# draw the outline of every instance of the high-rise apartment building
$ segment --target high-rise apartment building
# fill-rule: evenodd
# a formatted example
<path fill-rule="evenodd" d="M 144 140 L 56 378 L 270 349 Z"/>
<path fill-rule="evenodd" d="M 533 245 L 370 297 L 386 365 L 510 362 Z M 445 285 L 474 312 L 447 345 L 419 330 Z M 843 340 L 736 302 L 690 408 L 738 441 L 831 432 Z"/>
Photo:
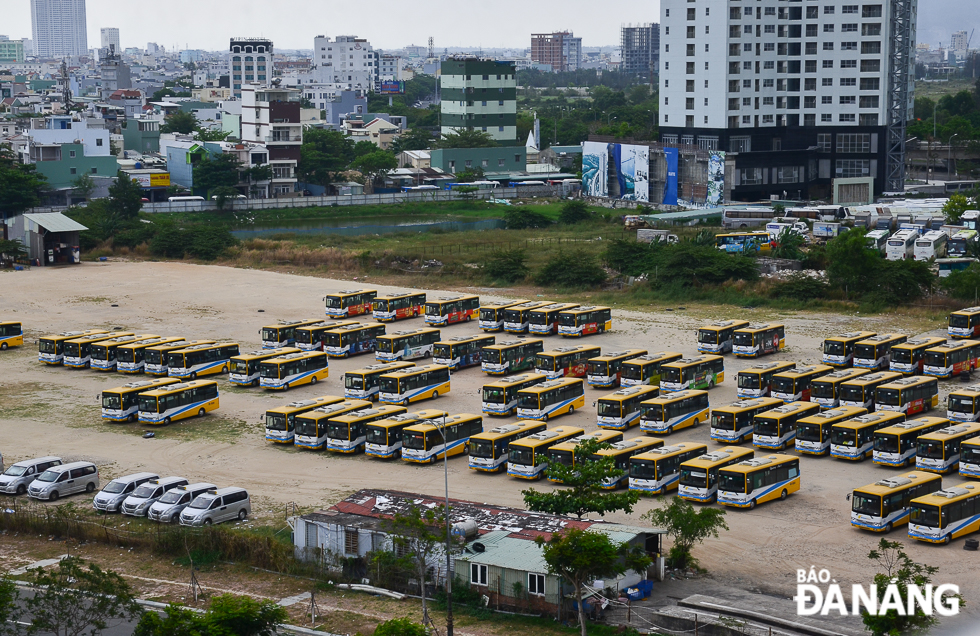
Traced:
<path fill-rule="evenodd" d="M 379 53 L 373 50 L 371 44 L 365 39 L 354 36 L 337 36 L 335 40 L 325 36 L 317 36 L 314 40 L 313 76 L 316 84 L 336 84 L 347 90 L 373 90 L 379 78 Z"/>
<path fill-rule="evenodd" d="M 0 63 L 21 63 L 25 61 L 24 43 L 20 40 L 10 40 L 8 36 L 4 35 L 0 35 Z"/>
<path fill-rule="evenodd" d="M 949 49 L 954 52 L 958 60 L 964 58 L 967 52 L 969 41 L 969 34 L 965 31 L 952 32 Z"/>
<path fill-rule="evenodd" d="M 663 143 L 685 144 L 737 153 L 733 196 L 742 200 L 784 193 L 806 197 L 827 196 L 834 178 L 874 177 L 875 192 L 903 190 L 905 125 L 913 109 L 913 50 L 915 35 L 915 0 L 851 4 L 857 0 L 822 0 L 818 3 L 759 0 L 748 4 L 738 0 L 662 0 L 661 11 L 660 132 Z"/>
<path fill-rule="evenodd" d="M 300 118 L 301 96 L 298 90 L 283 88 L 266 88 L 256 84 L 246 82 L 242 89 L 241 141 L 264 145 L 268 150 L 268 157 L 255 153 L 251 154 L 254 165 L 261 165 L 267 162 L 273 173 L 270 189 L 273 196 L 287 195 L 295 191 L 297 180 L 296 170 L 300 157 L 300 149 L 303 139 L 303 125 Z"/>
<path fill-rule="evenodd" d="M 270 86 L 273 75 L 273 41 L 262 38 L 231 38 L 229 48 L 229 61 L 232 93 L 237 98 L 242 98 L 242 89 L 245 84 L 253 84 L 266 88 Z"/>
<path fill-rule="evenodd" d="M 101 36 L 101 49 L 113 49 L 116 54 L 122 54 L 122 49 L 120 44 L 119 29 L 110 27 L 108 28 L 101 28 L 100 32 Z"/>
<path fill-rule="evenodd" d="M 31 0 L 32 31 L 34 43 L 34 55 L 41 58 L 57 58 L 82 55 L 88 53 L 86 13 L 86 0 Z"/>
<path fill-rule="evenodd" d="M 581 66 L 582 60 L 582 47 L 581 38 L 576 38 L 572 32 L 565 31 L 546 34 L 531 34 L 531 59 L 534 63 L 551 65 L 553 72 L 572 71 L 578 70 Z"/>
<path fill-rule="evenodd" d="M 635 76 L 650 77 L 659 72 L 660 49 L 660 25 L 655 22 L 641 25 L 626 25 L 621 28 L 621 71 Z"/>
<path fill-rule="evenodd" d="M 440 82 L 441 96 L 441 134 L 447 134 L 457 130 L 481 130 L 487 133 L 503 146 L 517 141 L 516 110 L 516 68 L 512 63 L 469 57 L 457 57 L 442 61 Z"/>

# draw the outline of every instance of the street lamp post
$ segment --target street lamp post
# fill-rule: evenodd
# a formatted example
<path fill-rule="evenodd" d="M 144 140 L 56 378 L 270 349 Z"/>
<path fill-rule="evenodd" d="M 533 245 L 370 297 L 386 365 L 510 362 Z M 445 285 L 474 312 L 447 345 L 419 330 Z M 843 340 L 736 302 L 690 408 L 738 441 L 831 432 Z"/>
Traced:
<path fill-rule="evenodd" d="M 442 425 L 440 432 L 444 442 L 443 448 L 444 462 L 445 511 L 446 535 L 446 578 L 447 612 L 447 625 L 446 632 L 447 636 L 453 636 L 454 631 L 453 620 L 452 597 L 451 562 L 451 533 L 450 510 L 448 491 L 448 443 L 445 429 L 446 421 L 446 415 L 442 415 Z"/>
<path fill-rule="evenodd" d="M 959 134 L 952 134 L 948 141 L 948 147 L 947 170 L 947 180 L 948 182 L 952 164 L 951 161 L 951 153 L 953 137 L 954 138 Z"/>

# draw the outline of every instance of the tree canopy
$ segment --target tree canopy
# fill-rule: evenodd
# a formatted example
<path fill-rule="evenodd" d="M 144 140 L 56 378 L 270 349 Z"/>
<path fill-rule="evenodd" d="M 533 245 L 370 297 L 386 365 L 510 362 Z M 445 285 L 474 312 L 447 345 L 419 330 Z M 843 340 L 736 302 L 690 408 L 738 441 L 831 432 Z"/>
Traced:
<path fill-rule="evenodd" d="M 8 145 L 0 145 L 0 217 L 6 218 L 18 215 L 40 204 L 42 194 L 47 186 L 46 178 L 36 172 L 35 166 L 21 163 Z"/>
<path fill-rule="evenodd" d="M 453 129 L 453 131 L 442 135 L 440 139 L 435 144 L 437 148 L 475 148 L 494 147 L 498 145 L 489 133 L 480 130 L 472 129 Z"/>
<path fill-rule="evenodd" d="M 161 133 L 171 133 L 190 134 L 198 129 L 198 122 L 196 117 L 193 113 L 179 110 L 172 113 L 165 118 L 164 122 L 160 127 Z"/>
<path fill-rule="evenodd" d="M 300 179 L 308 183 L 325 186 L 334 182 L 333 173 L 345 171 L 354 157 L 354 143 L 339 131 L 316 129 L 312 129 L 304 132 L 304 136 L 298 170 Z"/>
<path fill-rule="evenodd" d="M 155 612 L 148 612 L 143 615 L 132 636 L 275 636 L 277 627 L 285 622 L 288 616 L 286 610 L 272 601 L 258 601 L 245 597 L 225 594 L 214 598 L 205 613 L 194 612 L 177 605 L 170 604 L 164 611 L 163 618 Z"/>
<path fill-rule="evenodd" d="M 368 154 L 363 154 L 352 161 L 350 165 L 351 169 L 356 170 L 375 181 L 397 167 L 397 160 L 394 154 L 389 151 L 377 149 L 377 147 L 371 144 L 376 149 Z"/>
<path fill-rule="evenodd" d="M 697 564 L 691 555 L 692 547 L 710 537 L 718 538 L 720 530 L 728 530 L 724 509 L 705 507 L 696 510 L 693 505 L 675 495 L 666 507 L 652 509 L 642 517 L 655 526 L 664 529 L 673 540 L 669 556 L 671 563 L 676 567 L 685 567 L 690 564 Z"/>
<path fill-rule="evenodd" d="M 136 218 L 142 207 L 143 192 L 141 187 L 127 175 L 120 171 L 117 175 L 115 182 L 108 188 L 108 198 L 106 202 L 107 211 L 124 220 Z"/>
<path fill-rule="evenodd" d="M 243 167 L 234 155 L 226 153 L 207 155 L 193 167 L 194 189 L 203 189 L 209 197 L 213 190 L 222 187 L 233 187 L 239 183 L 240 177 L 239 172 Z"/>

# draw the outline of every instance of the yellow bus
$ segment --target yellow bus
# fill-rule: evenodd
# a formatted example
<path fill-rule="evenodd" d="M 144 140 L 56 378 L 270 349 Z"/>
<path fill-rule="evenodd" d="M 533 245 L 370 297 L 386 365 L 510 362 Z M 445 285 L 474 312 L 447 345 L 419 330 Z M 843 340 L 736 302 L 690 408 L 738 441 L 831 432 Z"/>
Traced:
<path fill-rule="evenodd" d="M 647 385 L 641 385 L 621 389 L 613 393 L 600 397 L 597 401 L 597 427 L 614 430 L 625 430 L 639 423 L 640 416 L 643 410 L 642 402 L 657 397 L 659 393 L 659 388 Z"/>
<path fill-rule="evenodd" d="M 40 362 L 51 365 L 59 365 L 63 364 L 65 342 L 74 339 L 108 333 L 104 330 L 88 330 L 86 331 L 70 331 L 44 336 L 38 339 L 38 348 L 39 354 L 38 358 Z"/>
<path fill-rule="evenodd" d="M 333 417 L 327 422 L 327 434 L 326 447 L 328 451 L 351 454 L 363 451 L 365 446 L 367 434 L 367 425 L 373 422 L 386 419 L 406 413 L 406 408 L 398 406 L 383 405 L 351 412 Z"/>
<path fill-rule="evenodd" d="M 683 442 L 660 447 L 632 456 L 629 461 L 629 489 L 651 494 L 664 494 L 669 490 L 678 488 L 681 464 L 701 456 L 708 452 L 705 444 Z"/>
<path fill-rule="evenodd" d="M 661 369 L 663 365 L 683 358 L 683 354 L 676 352 L 664 351 L 638 357 L 624 362 L 621 374 L 621 384 L 625 387 L 643 385 L 659 386 L 662 373 Z"/>
<path fill-rule="evenodd" d="M 880 411 L 859 416 L 850 420 L 836 423 L 831 428 L 831 457 L 855 461 L 861 461 L 872 456 L 874 445 L 874 434 L 877 430 L 895 425 L 906 421 L 903 413 Z"/>
<path fill-rule="evenodd" d="M 537 359 L 537 355 L 543 351 L 543 339 L 522 339 L 520 340 L 506 340 L 483 348 L 481 355 L 481 370 L 488 375 L 504 375 L 533 369 Z"/>
<path fill-rule="evenodd" d="M 965 388 L 951 391 L 948 396 L 946 417 L 955 422 L 974 422 L 980 420 L 980 385 L 972 385 Z"/>
<path fill-rule="evenodd" d="M 719 485 L 717 500 L 720 505 L 753 509 L 760 503 L 764 503 L 776 499 L 783 499 L 800 489 L 800 475 L 799 458 L 786 455 L 774 454 L 743 461 L 719 470 Z"/>
<path fill-rule="evenodd" d="M 377 291 L 369 289 L 359 289 L 355 290 L 344 290 L 331 294 L 326 295 L 323 299 L 325 303 L 325 314 L 332 317 L 347 318 L 362 315 L 372 314 L 373 308 L 373 303 L 377 295 Z"/>
<path fill-rule="evenodd" d="M 852 368 L 854 369 L 843 369 L 829 373 L 815 379 L 811 383 L 811 395 L 810 400 L 825 409 L 839 406 L 839 393 L 840 387 L 843 383 L 870 373 L 867 369 Z"/>
<path fill-rule="evenodd" d="M 563 337 L 578 337 L 601 333 L 611 330 L 612 326 L 611 317 L 611 308 L 604 306 L 580 306 L 573 309 L 560 312 L 558 316 L 558 333 Z"/>
<path fill-rule="evenodd" d="M 969 338 L 980 337 L 980 307 L 969 307 L 950 313 L 948 320 L 948 335 L 952 338 Z"/>
<path fill-rule="evenodd" d="M 240 353 L 238 343 L 216 343 L 195 345 L 175 351 L 170 351 L 167 355 L 168 376 L 172 377 L 187 378 L 193 380 L 200 376 L 229 372 L 231 365 L 230 359 Z"/>
<path fill-rule="evenodd" d="M 153 334 L 141 334 L 143 335 L 122 336 L 115 338 L 94 343 L 90 347 L 90 368 L 100 371 L 115 371 L 117 367 L 117 354 L 119 347 L 140 342 L 153 341 L 159 341 L 160 336 Z"/>
<path fill-rule="evenodd" d="M 548 305 L 530 310 L 528 314 L 528 333 L 541 336 L 553 335 L 559 333 L 559 326 L 558 319 L 561 312 L 572 310 L 581 306 L 577 303 L 553 303 Z"/>
<path fill-rule="evenodd" d="M 529 328 L 529 314 L 532 310 L 554 304 L 552 301 L 528 301 L 511 306 L 503 310 L 503 330 L 508 333 L 519 334 L 527 333 Z"/>
<path fill-rule="evenodd" d="M 327 438 L 327 426 L 332 418 L 354 411 L 367 409 L 372 407 L 372 402 L 361 400 L 343 400 L 345 401 L 320 406 L 301 414 L 296 415 L 294 419 L 294 446 L 314 450 L 320 450 L 325 446 Z"/>
<path fill-rule="evenodd" d="M 64 350 L 63 365 L 70 368 L 85 368 L 89 367 L 91 360 L 91 349 L 92 345 L 102 341 L 111 340 L 122 337 L 135 335 L 131 332 L 110 332 L 85 336 L 65 341 L 64 346 Z"/>
<path fill-rule="evenodd" d="M 219 407 L 219 396 L 217 382 L 196 380 L 187 382 L 182 382 L 143 392 L 138 395 L 138 420 L 143 423 L 168 425 L 172 422 L 194 416 L 202 416 Z"/>
<path fill-rule="evenodd" d="M 337 320 L 335 321 L 320 321 L 310 325 L 299 327 L 294 330 L 294 341 L 293 346 L 305 351 L 322 351 L 324 344 L 324 334 L 329 331 L 347 326 L 360 324 L 355 320 Z"/>
<path fill-rule="evenodd" d="M 711 412 L 710 435 L 711 439 L 719 443 L 732 444 L 740 444 L 752 436 L 754 428 L 754 417 L 759 414 L 775 408 L 784 403 L 780 400 L 772 397 L 747 400 L 740 400 L 726 405 L 713 408 Z"/>
<path fill-rule="evenodd" d="M 372 314 L 374 319 L 380 322 L 391 322 L 420 317 L 424 312 L 424 308 L 427 298 L 425 293 L 409 292 L 396 292 L 375 297 L 372 306 Z"/>
<path fill-rule="evenodd" d="M 686 500 L 701 503 L 710 503 L 716 500 L 717 496 L 720 469 L 754 457 L 754 450 L 733 446 L 729 446 L 700 456 L 682 463 L 680 469 L 678 496 Z"/>
<path fill-rule="evenodd" d="M 724 358 L 716 355 L 703 355 L 692 358 L 684 358 L 665 364 L 661 368 L 661 374 L 660 389 L 662 393 L 692 389 L 697 390 L 707 390 L 724 381 Z"/>
<path fill-rule="evenodd" d="M 446 365 L 454 372 L 470 366 L 481 366 L 483 348 L 495 344 L 495 336 L 485 335 L 475 335 L 473 336 L 457 336 L 435 343 L 433 353 L 433 363 Z"/>
<path fill-rule="evenodd" d="M 472 436 L 469 442 L 469 468 L 475 470 L 483 472 L 499 472 L 505 470 L 509 455 L 509 447 L 510 443 L 546 429 L 546 423 L 529 420 L 522 420 L 512 424 L 505 424 Z"/>
<path fill-rule="evenodd" d="M 611 444 L 623 441 L 623 434 L 620 432 L 600 429 L 592 432 L 580 435 L 554 445 L 547 450 L 546 455 L 549 466 L 558 463 L 570 467 L 574 467 L 576 463 L 576 451 L 581 443 L 591 439 L 601 443 Z M 549 473 L 546 469 L 545 473 L 548 480 L 554 483 L 565 483 L 559 479 L 553 473 Z"/>
<path fill-rule="evenodd" d="M 342 326 L 323 332 L 322 339 L 322 349 L 328 356 L 336 358 L 345 358 L 355 355 L 374 352 L 377 348 L 377 342 L 378 338 L 385 335 L 386 329 L 382 323 L 362 323 Z"/>
<path fill-rule="evenodd" d="M 910 503 L 910 515 L 908 525 L 908 536 L 924 542 L 948 544 L 951 540 L 980 530 L 980 491 L 975 483 L 962 482 L 946 485 L 942 490 L 914 499 Z"/>
<path fill-rule="evenodd" d="M 153 376 L 167 376 L 169 371 L 168 362 L 168 356 L 172 352 L 195 346 L 209 344 L 214 344 L 215 340 L 190 340 L 151 346 L 146 349 L 144 353 L 144 373 Z"/>
<path fill-rule="evenodd" d="M 381 375 L 394 371 L 414 367 L 415 363 L 407 362 L 391 362 L 370 365 L 344 373 L 344 396 L 348 399 L 355 399 L 377 401 L 379 392 L 379 380 Z"/>
<path fill-rule="evenodd" d="M 813 380 L 832 372 L 833 368 L 828 365 L 818 364 L 790 369 L 773 375 L 770 396 L 781 400 L 785 403 L 797 401 L 811 401 L 811 387 Z"/>
<path fill-rule="evenodd" d="M 897 372 L 903 375 L 919 375 L 923 373 L 923 363 L 926 350 L 944 343 L 946 339 L 938 337 L 927 337 L 923 338 L 911 339 L 891 347 L 890 371 Z"/>
<path fill-rule="evenodd" d="M 851 367 L 853 363 L 854 346 L 858 342 L 877 335 L 876 332 L 869 332 L 862 331 L 858 332 L 850 332 L 841 334 L 828 338 L 823 341 L 823 356 L 822 360 L 823 364 L 829 365 L 834 367 L 845 368 Z"/>
<path fill-rule="evenodd" d="M 292 353 L 259 362 L 260 384 L 262 388 L 287 391 L 292 388 L 307 384 L 314 385 L 319 381 L 327 379 L 329 374 L 328 357 L 324 352 L 310 352 Z"/>
<path fill-rule="evenodd" d="M 344 398 L 337 396 L 328 395 L 304 400 L 291 402 L 285 405 L 267 410 L 264 417 L 265 431 L 265 439 L 276 443 L 293 445 L 294 441 L 295 420 L 297 416 L 320 407 L 344 402 Z"/>
<path fill-rule="evenodd" d="M 778 352 L 785 347 L 785 330 L 784 325 L 776 323 L 752 325 L 734 331 L 733 338 L 733 353 L 738 357 L 757 357 Z"/>
<path fill-rule="evenodd" d="M 709 419 L 709 399 L 706 391 L 693 390 L 670 393 L 653 398 L 641 403 L 640 429 L 649 434 L 669 434 L 681 429 L 689 427 L 696 427 Z"/>
<path fill-rule="evenodd" d="M 143 372 L 145 368 L 147 349 L 163 345 L 182 343 L 186 346 L 190 345 L 181 337 L 161 337 L 119 346 L 116 350 L 116 370 L 121 373 L 134 374 Z"/>
<path fill-rule="evenodd" d="M 592 455 L 591 459 L 599 460 L 605 457 L 613 458 L 614 467 L 619 471 L 616 476 L 603 479 L 600 486 L 603 490 L 614 490 L 629 485 L 629 472 L 630 468 L 629 461 L 633 456 L 664 446 L 664 440 L 650 437 L 638 437 L 627 440 L 611 443 L 609 448 L 601 449 Z"/>
<path fill-rule="evenodd" d="M 386 373 L 379 377 L 379 401 L 385 404 L 407 405 L 413 402 L 429 399 L 435 399 L 450 392 L 450 372 L 449 367 L 442 365 L 426 365 L 426 366 L 406 368 Z"/>
<path fill-rule="evenodd" d="M 872 457 L 875 464 L 893 467 L 902 467 L 915 464 L 918 437 L 948 426 L 950 422 L 947 418 L 931 417 L 922 417 L 895 424 L 891 426 L 879 429 L 874 432 L 874 448 Z"/>
<path fill-rule="evenodd" d="M 102 391 L 102 402 L 101 415 L 103 420 L 118 422 L 135 421 L 138 417 L 138 408 L 139 404 L 138 397 L 140 393 L 165 386 L 178 383 L 178 380 L 169 378 L 133 382 L 118 387 Z"/>
<path fill-rule="evenodd" d="M 620 351 L 612 352 L 592 358 L 587 361 L 587 380 L 589 385 L 598 388 L 620 387 L 623 364 L 628 361 L 647 354 L 647 349 L 627 349 Z"/>
<path fill-rule="evenodd" d="M 980 477 L 980 438 L 963 441 L 961 445 L 961 452 L 959 468 L 959 475 L 966 477 Z"/>
<path fill-rule="evenodd" d="M 381 362 L 392 362 L 431 357 L 435 343 L 441 340 L 440 330 L 436 329 L 423 328 L 409 331 L 400 331 L 378 337 L 376 345 L 376 359 Z"/>
<path fill-rule="evenodd" d="M 852 527 L 878 532 L 890 532 L 894 526 L 908 524 L 911 500 L 943 489 L 941 476 L 919 471 L 912 471 L 883 479 L 853 490 L 851 498 L 852 506 L 850 519 Z"/>
<path fill-rule="evenodd" d="M 448 416 L 447 412 L 437 409 L 424 409 L 418 411 L 399 414 L 384 419 L 371 422 L 366 426 L 366 438 L 365 451 L 368 456 L 383 459 L 400 458 L 402 446 L 402 433 L 406 427 L 425 420 L 436 420 Z"/>
<path fill-rule="evenodd" d="M 702 353 L 722 355 L 732 352 L 734 331 L 748 326 L 750 322 L 742 320 L 725 320 L 714 322 L 699 328 L 697 334 L 697 350 Z"/>
<path fill-rule="evenodd" d="M 968 374 L 977 368 L 980 354 L 980 341 L 972 340 L 961 340 L 957 342 L 950 342 L 932 347 L 926 350 L 923 362 L 923 371 L 925 375 L 943 378 L 947 378 L 964 373 Z"/>
<path fill-rule="evenodd" d="M 580 346 L 559 347 L 555 349 L 541 352 L 537 356 L 535 363 L 535 372 L 544 374 L 550 379 L 556 379 L 564 377 L 577 377 L 582 378 L 586 377 L 588 360 L 602 354 L 599 346 L 578 345 Z"/>
<path fill-rule="evenodd" d="M 801 419 L 820 412 L 819 406 L 811 402 L 794 402 L 788 404 L 784 404 L 768 411 L 759 414 L 754 417 L 752 444 L 758 448 L 781 450 L 793 445 L 797 432 L 797 422 Z"/>
<path fill-rule="evenodd" d="M 581 379 L 573 378 L 563 378 L 565 379 L 547 381 L 518 391 L 518 402 L 517 415 L 522 419 L 542 420 L 546 421 L 559 416 L 573 413 L 575 409 L 584 407 L 584 383 Z"/>
<path fill-rule="evenodd" d="M 737 392 L 737 397 L 744 399 L 770 396 L 773 377 L 776 373 L 788 371 L 796 367 L 796 362 L 772 362 L 756 365 L 739 371 L 736 376 Z"/>
<path fill-rule="evenodd" d="M 904 343 L 909 339 L 905 334 L 885 333 L 876 335 L 856 343 L 854 347 L 853 360 L 853 366 L 872 370 L 873 371 L 889 369 L 891 356 L 890 354 L 892 346 Z"/>
<path fill-rule="evenodd" d="M 865 408 L 870 411 L 874 410 L 876 390 L 881 385 L 890 383 L 903 377 L 900 373 L 889 371 L 883 371 L 860 376 L 842 383 L 838 386 L 838 401 L 840 406 L 857 406 Z"/>
<path fill-rule="evenodd" d="M 479 318 L 480 299 L 477 295 L 469 294 L 465 295 L 449 296 L 440 297 L 434 300 L 427 300 L 424 310 L 424 320 L 427 325 L 446 326 Z"/>
<path fill-rule="evenodd" d="M 529 302 L 525 300 L 515 300 L 513 301 L 483 301 L 480 306 L 478 327 L 483 331 L 490 332 L 498 332 L 503 331 L 504 325 L 504 313 L 506 309 Z"/>
<path fill-rule="evenodd" d="M 883 384 L 876 388 L 875 403 L 876 410 L 882 410 L 902 412 L 907 416 L 930 411 L 938 406 L 938 382 L 936 378 L 916 376 L 896 380 L 887 384 Z"/>
<path fill-rule="evenodd" d="M 10 347 L 23 346 L 23 334 L 22 323 L 18 321 L 0 321 L 0 350 L 5 350 Z"/>
<path fill-rule="evenodd" d="M 320 323 L 322 319 L 307 319 L 305 320 L 280 320 L 276 324 L 264 326 L 259 330 L 263 348 L 274 349 L 290 346 L 294 344 L 295 340 L 295 333 L 298 328 L 306 327 Z"/>
<path fill-rule="evenodd" d="M 489 383 L 482 387 L 482 396 L 481 409 L 484 414 L 489 415 L 508 416 L 516 413 L 518 402 L 518 392 L 523 389 L 545 381 L 547 377 L 543 374 L 530 373 L 506 378 Z"/>
<path fill-rule="evenodd" d="M 523 438 L 509 443 L 508 448 L 507 474 L 519 478 L 532 480 L 541 478 L 546 468 L 549 449 L 558 444 L 584 434 L 584 429 L 568 426 L 559 426 L 534 433 Z"/>
<path fill-rule="evenodd" d="M 837 423 L 867 414 L 867 409 L 855 406 L 840 406 L 834 409 L 825 410 L 799 419 L 797 423 L 797 431 L 795 441 L 795 448 L 799 453 L 807 455 L 821 456 L 830 454 L 832 426 Z"/>
<path fill-rule="evenodd" d="M 944 474 L 956 471 L 960 462 L 962 443 L 971 439 L 980 437 L 980 423 L 959 423 L 919 436 L 917 440 L 916 459 L 916 469 L 935 473 Z"/>
<path fill-rule="evenodd" d="M 433 463 L 437 460 L 462 454 L 466 451 L 470 437 L 483 431 L 482 416 L 463 413 L 447 417 L 422 421 L 407 427 L 403 431 L 403 443 L 401 459 L 415 463 Z"/>
<path fill-rule="evenodd" d="M 285 347 L 276 349 L 263 349 L 246 353 L 240 353 L 229 358 L 230 369 L 228 378 L 231 383 L 241 386 L 260 386 L 261 379 L 259 366 L 261 362 L 282 356 L 297 353 L 302 353 L 300 349 L 293 347 Z"/>

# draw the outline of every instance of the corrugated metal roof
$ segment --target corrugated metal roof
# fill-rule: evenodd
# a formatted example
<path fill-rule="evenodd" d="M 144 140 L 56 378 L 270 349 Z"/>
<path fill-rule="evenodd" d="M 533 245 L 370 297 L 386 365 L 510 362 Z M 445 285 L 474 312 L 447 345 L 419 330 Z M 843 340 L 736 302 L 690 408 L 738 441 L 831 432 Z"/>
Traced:
<path fill-rule="evenodd" d="M 469 562 L 489 565 L 514 570 L 541 573 L 547 572 L 547 565 L 544 559 L 542 549 L 533 541 L 521 538 L 503 537 L 493 543 L 484 541 L 484 536 L 476 540 L 486 546 L 485 552 L 472 552 L 472 543 L 468 544 L 469 550 L 459 557 Z"/>
<path fill-rule="evenodd" d="M 23 216 L 29 221 L 50 232 L 62 232 L 83 231 L 89 228 L 69 218 L 58 212 L 53 213 L 25 213 Z"/>

